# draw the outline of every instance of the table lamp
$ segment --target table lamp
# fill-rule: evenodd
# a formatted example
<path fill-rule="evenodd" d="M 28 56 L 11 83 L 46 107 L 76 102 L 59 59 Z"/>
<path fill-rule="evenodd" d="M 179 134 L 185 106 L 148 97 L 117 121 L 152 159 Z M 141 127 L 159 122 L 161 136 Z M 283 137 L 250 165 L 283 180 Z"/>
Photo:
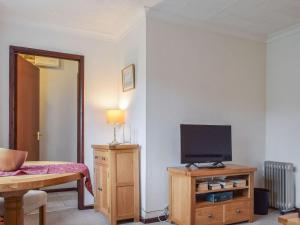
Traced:
<path fill-rule="evenodd" d="M 123 110 L 119 109 L 109 109 L 107 110 L 106 111 L 106 119 L 107 123 L 113 125 L 114 129 L 114 140 L 109 144 L 112 145 L 116 145 L 120 144 L 116 139 L 116 128 L 120 125 L 124 124 L 125 122 L 125 114 Z"/>

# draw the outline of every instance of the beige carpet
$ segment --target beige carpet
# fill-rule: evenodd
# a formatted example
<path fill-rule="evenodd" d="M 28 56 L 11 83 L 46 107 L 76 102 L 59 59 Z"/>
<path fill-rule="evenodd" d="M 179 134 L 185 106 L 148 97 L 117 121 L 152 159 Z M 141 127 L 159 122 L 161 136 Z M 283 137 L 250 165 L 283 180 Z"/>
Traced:
<path fill-rule="evenodd" d="M 60 193 L 54 193 L 48 194 L 47 219 L 47 225 L 107 225 L 107 221 L 105 217 L 98 213 L 95 213 L 94 210 L 82 210 L 84 211 L 77 210 L 77 192 L 62 192 Z M 270 211 L 269 215 L 265 216 L 257 216 L 255 223 L 252 223 L 252 225 L 279 225 L 277 222 L 277 218 L 279 214 L 277 211 Z M 37 211 L 32 214 L 25 217 L 25 225 L 38 225 L 38 216 Z M 159 223 L 153 223 L 153 225 L 170 225 L 170 223 L 164 222 Z M 143 223 L 127 223 L 127 225 L 134 225 L 141 224 Z M 249 223 L 243 223 L 243 225 L 247 225 Z"/>
<path fill-rule="evenodd" d="M 94 212 L 94 210 L 88 210 L 80 211 L 76 209 L 68 209 L 55 212 L 51 212 L 47 213 L 47 224 L 50 225 L 107 225 L 107 220 L 100 214 Z M 261 216 L 256 218 L 256 222 L 251 225 L 278 225 L 277 220 L 278 212 L 274 211 L 267 216 Z M 25 221 L 25 225 L 38 225 L 38 214 L 34 214 L 29 216 L 26 216 Z M 153 223 L 153 225 L 170 225 L 170 223 L 164 223 Z M 127 223 L 127 225 L 141 224 L 143 223 Z M 249 224 L 247 223 L 243 223 L 243 225 Z"/>

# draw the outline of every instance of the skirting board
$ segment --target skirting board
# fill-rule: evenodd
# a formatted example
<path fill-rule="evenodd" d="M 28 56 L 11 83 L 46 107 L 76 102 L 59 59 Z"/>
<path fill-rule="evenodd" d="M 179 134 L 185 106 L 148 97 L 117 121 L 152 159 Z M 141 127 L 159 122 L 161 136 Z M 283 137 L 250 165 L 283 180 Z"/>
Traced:
<path fill-rule="evenodd" d="M 90 205 L 86 205 L 83 207 L 83 211 L 84 210 L 94 209 L 94 205 L 92 204 Z"/>
<path fill-rule="evenodd" d="M 163 214 L 164 210 L 159 210 L 147 211 L 143 209 L 141 211 L 141 216 L 140 221 L 145 224 L 160 222 L 159 220 L 164 221 L 165 221 L 167 217 Z M 159 216 L 159 219 L 158 218 Z"/>
<path fill-rule="evenodd" d="M 145 224 L 155 223 L 157 222 L 161 222 L 159 221 L 158 217 L 153 217 L 155 218 L 141 218 L 140 221 Z M 160 217 L 159 216 L 160 220 L 163 221 L 167 220 L 167 217 L 165 216 L 161 216 Z"/>

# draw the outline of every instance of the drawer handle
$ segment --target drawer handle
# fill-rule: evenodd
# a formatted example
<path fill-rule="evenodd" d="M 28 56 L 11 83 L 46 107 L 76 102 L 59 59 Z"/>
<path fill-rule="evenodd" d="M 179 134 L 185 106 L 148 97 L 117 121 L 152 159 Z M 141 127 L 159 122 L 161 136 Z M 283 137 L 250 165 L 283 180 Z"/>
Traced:
<path fill-rule="evenodd" d="M 213 214 L 208 214 L 208 218 L 211 218 L 209 219 L 213 218 Z"/>
<path fill-rule="evenodd" d="M 95 156 L 95 159 L 98 159 L 98 156 Z"/>
<path fill-rule="evenodd" d="M 102 191 L 102 188 L 98 188 L 99 191 Z"/>
<path fill-rule="evenodd" d="M 242 212 L 241 211 L 240 209 L 236 209 L 236 213 L 238 214 Z"/>

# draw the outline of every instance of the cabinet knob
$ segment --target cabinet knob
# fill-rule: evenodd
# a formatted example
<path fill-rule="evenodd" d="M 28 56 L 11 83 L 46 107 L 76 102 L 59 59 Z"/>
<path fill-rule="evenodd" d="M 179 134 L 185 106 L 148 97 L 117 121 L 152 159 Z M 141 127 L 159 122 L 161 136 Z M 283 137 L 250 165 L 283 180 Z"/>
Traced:
<path fill-rule="evenodd" d="M 98 188 L 99 191 L 102 191 L 102 188 Z"/>
<path fill-rule="evenodd" d="M 208 214 L 208 218 L 213 218 L 213 215 L 212 214 Z"/>
<path fill-rule="evenodd" d="M 240 209 L 236 209 L 236 213 L 241 213 L 241 210 Z"/>
<path fill-rule="evenodd" d="M 95 159 L 98 159 L 98 156 L 95 156 Z"/>

